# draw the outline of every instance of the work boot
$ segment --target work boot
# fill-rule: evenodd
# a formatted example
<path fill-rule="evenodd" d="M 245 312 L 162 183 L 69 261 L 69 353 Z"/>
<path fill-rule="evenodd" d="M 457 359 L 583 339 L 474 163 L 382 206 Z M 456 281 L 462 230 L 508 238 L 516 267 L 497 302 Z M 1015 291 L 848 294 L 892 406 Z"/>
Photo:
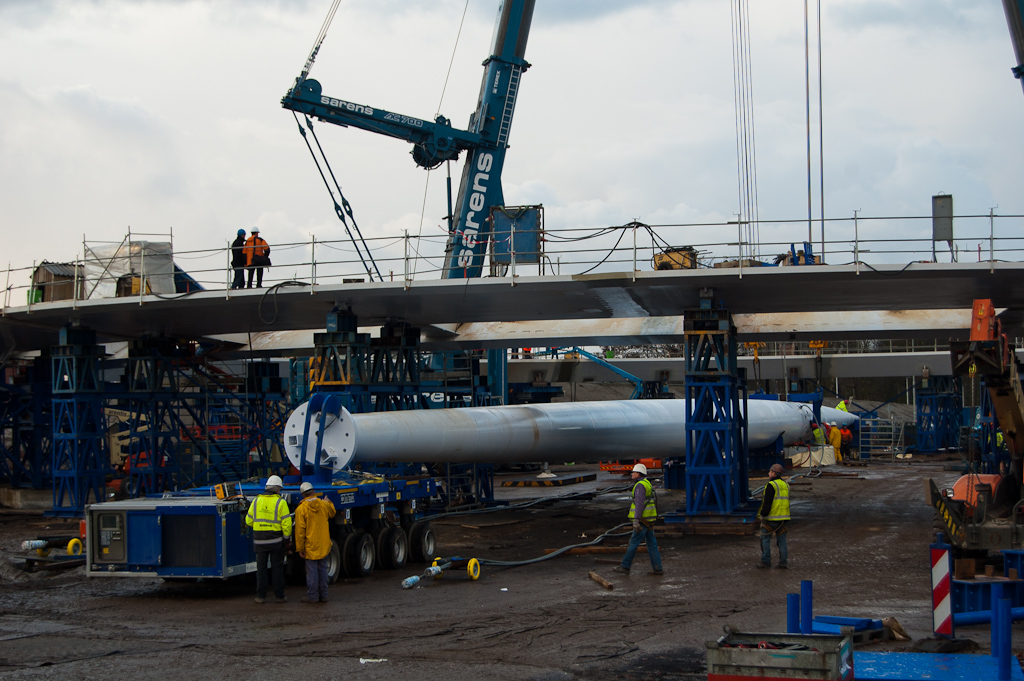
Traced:
<path fill-rule="evenodd" d="M 316 599 L 312 599 L 306 596 L 303 596 L 300 600 L 300 602 L 305 603 L 316 603 L 319 601 Z"/>
<path fill-rule="evenodd" d="M 760 562 L 755 566 L 759 569 L 768 569 L 771 567 L 770 564 L 762 563 L 764 562 Z"/>
<path fill-rule="evenodd" d="M 258 604 L 263 604 L 265 603 L 265 599 L 266 598 L 257 596 L 255 599 L 255 603 Z"/>
<path fill-rule="evenodd" d="M 287 597 L 286 596 L 284 597 L 279 597 L 275 599 L 276 603 L 287 603 L 288 601 Z"/>
<path fill-rule="evenodd" d="M 779 569 L 788 569 L 788 565 L 784 563 L 780 563 L 777 567 Z"/>
<path fill-rule="evenodd" d="M 653 569 L 647 574 L 650 576 L 662 576 L 664 573 L 662 569 Z"/>
<path fill-rule="evenodd" d="M 613 572 L 624 574 L 628 575 L 630 573 L 630 569 L 620 565 L 613 568 Z"/>
<path fill-rule="evenodd" d="M 329 598 L 326 596 L 321 596 L 319 600 L 320 603 L 325 603 L 329 601 Z"/>

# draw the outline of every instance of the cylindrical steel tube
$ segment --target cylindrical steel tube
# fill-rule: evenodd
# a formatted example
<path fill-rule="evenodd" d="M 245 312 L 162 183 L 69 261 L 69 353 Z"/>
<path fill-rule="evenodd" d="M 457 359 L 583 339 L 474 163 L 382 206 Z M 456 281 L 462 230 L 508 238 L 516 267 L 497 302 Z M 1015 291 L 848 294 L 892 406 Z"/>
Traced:
<path fill-rule="evenodd" d="M 328 414 L 320 455 L 320 463 L 337 471 L 354 462 L 410 462 L 489 463 L 591 461 L 653 457 L 683 457 L 685 453 L 685 404 L 683 400 L 627 400 L 384 412 L 351 414 L 343 409 L 340 418 Z M 805 404 L 749 400 L 748 438 L 750 448 L 767 447 L 781 437 L 784 443 L 792 443 L 810 436 L 811 408 Z M 306 405 L 301 406 L 292 414 L 286 427 L 286 450 L 292 463 L 299 466 Z M 314 463 L 320 414 L 312 416 L 308 436 L 306 463 Z M 857 417 L 834 410 L 823 410 L 822 420 L 852 422 Z"/>

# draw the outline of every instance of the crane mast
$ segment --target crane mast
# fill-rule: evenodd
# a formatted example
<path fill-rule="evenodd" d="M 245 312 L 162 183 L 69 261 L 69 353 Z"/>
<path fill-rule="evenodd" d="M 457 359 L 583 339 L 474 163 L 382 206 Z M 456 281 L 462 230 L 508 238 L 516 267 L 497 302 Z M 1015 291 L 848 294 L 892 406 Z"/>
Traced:
<path fill-rule="evenodd" d="M 508 0 L 500 7 L 489 58 L 483 63 L 485 68 L 476 109 L 470 118 L 469 129 L 480 135 L 480 144 L 469 150 L 456 200 L 456 208 L 446 248 L 446 265 L 443 276 L 447 279 L 480 277 L 492 227 L 489 221 L 491 207 L 504 204 L 501 177 L 521 75 L 529 66 L 524 58 L 535 0 Z"/>

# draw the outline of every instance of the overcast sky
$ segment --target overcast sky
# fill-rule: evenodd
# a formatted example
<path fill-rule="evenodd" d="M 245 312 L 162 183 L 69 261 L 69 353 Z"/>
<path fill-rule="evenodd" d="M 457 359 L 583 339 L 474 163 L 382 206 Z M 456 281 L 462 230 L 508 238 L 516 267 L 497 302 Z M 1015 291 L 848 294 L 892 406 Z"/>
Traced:
<path fill-rule="evenodd" d="M 329 0 L 107 1 L 0 0 L 0 223 L 2 266 L 73 260 L 87 241 L 120 241 L 127 232 L 174 233 L 175 251 L 223 247 L 237 229 L 258 225 L 271 244 L 343 238 L 344 233 L 293 119 L 278 103 L 298 75 L 330 5 Z M 523 77 L 502 181 L 508 205 L 544 203 L 549 229 L 614 226 L 636 219 L 652 224 L 728 221 L 738 212 L 730 0 L 538 0 L 525 57 L 533 65 Z M 933 193 L 953 193 L 957 214 L 1024 214 L 1023 93 L 1009 69 L 1016 63 L 999 0 L 824 0 L 823 11 L 825 217 L 928 215 Z M 456 50 L 464 0 L 343 0 L 311 75 L 322 83 L 325 94 L 429 120 L 438 110 L 463 129 L 475 104 L 499 1 L 471 0 Z M 760 218 L 772 220 L 807 219 L 803 0 L 755 0 L 750 7 Z M 407 144 L 362 131 L 319 124 L 318 133 L 365 235 L 440 234 L 446 210 L 442 169 L 429 174 L 413 165 Z M 707 228 L 668 239 L 708 243 L 735 239 L 725 228 Z M 931 223 L 905 226 L 899 236 L 928 236 Z M 301 260 L 304 250 L 281 251 L 275 265 Z M 1005 220 L 996 228 L 1004 235 L 1019 233 L 1019 221 Z M 893 225 L 867 225 L 861 231 L 892 236 Z M 814 156 L 814 212 L 818 212 L 818 159 Z M 454 63 L 442 102 L 442 90 L 454 49 Z M 806 225 L 781 237 L 800 240 Z"/>

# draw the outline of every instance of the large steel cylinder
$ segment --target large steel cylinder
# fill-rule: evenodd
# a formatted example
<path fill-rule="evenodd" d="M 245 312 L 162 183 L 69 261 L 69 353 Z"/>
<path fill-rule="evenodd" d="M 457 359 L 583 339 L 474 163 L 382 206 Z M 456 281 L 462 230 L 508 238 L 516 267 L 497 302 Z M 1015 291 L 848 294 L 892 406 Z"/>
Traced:
<path fill-rule="evenodd" d="M 321 464 L 339 471 L 354 462 L 412 462 L 491 463 L 587 461 L 685 456 L 685 417 L 683 400 L 630 400 L 384 412 L 351 414 L 343 409 L 340 417 L 327 414 L 320 454 Z M 750 448 L 768 447 L 780 437 L 788 444 L 809 437 L 812 408 L 805 404 L 749 400 L 748 439 Z M 285 434 L 286 451 L 293 465 L 298 466 L 302 455 L 301 441 L 306 417 L 304 404 L 289 417 Z M 310 420 L 306 462 L 313 463 L 321 414 L 313 414 Z M 821 415 L 824 420 L 853 422 L 857 417 L 831 409 Z"/>

